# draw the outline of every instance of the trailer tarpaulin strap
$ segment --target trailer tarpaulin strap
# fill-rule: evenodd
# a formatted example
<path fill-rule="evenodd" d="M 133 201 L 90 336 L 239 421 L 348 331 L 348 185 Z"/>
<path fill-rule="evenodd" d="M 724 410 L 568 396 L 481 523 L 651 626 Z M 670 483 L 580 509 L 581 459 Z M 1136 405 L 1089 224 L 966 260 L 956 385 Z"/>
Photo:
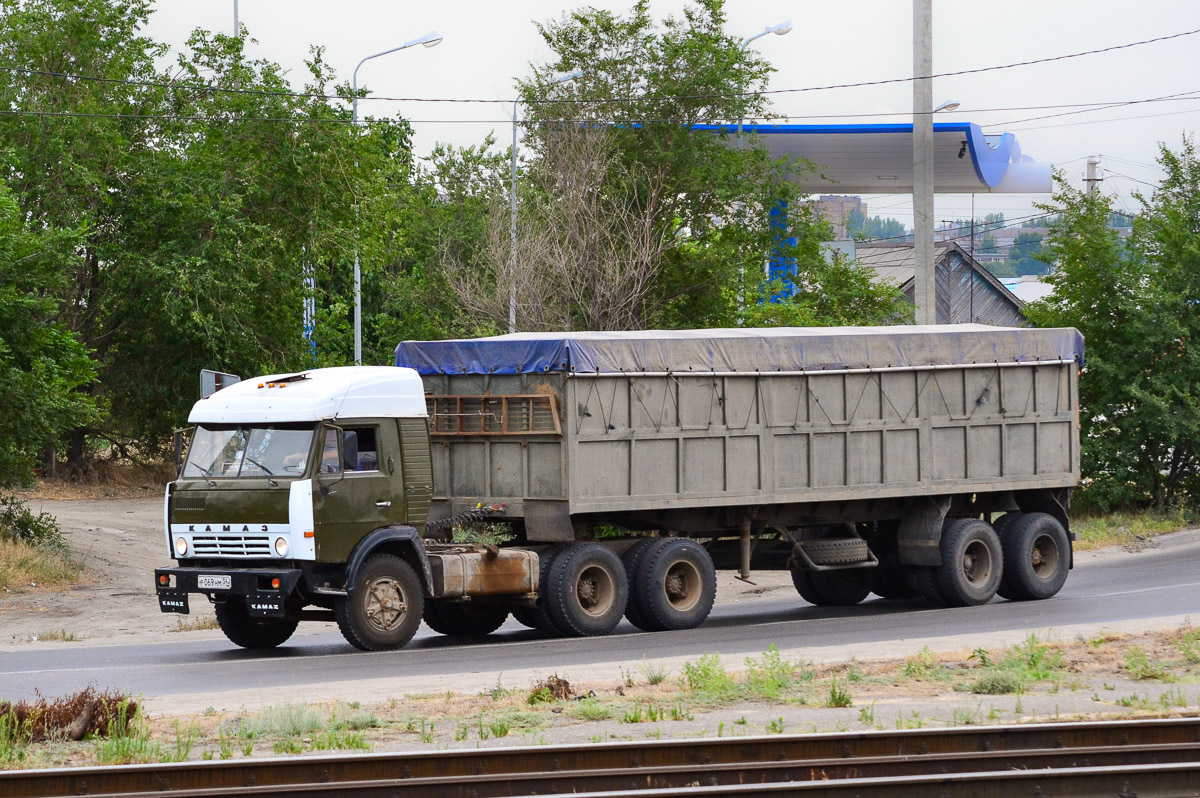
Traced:
<path fill-rule="evenodd" d="M 1074 328 L 1035 329 L 964 325 L 821 328 L 773 328 L 608 332 L 520 333 L 477 339 L 402 342 L 396 349 L 396 365 L 413 368 L 422 374 L 514 374 L 556 371 L 585 374 L 664 372 L 717 372 L 766 373 L 778 371 L 909 368 L 941 364 L 1002 363 L 1073 360 L 1083 365 L 1083 338 Z"/>

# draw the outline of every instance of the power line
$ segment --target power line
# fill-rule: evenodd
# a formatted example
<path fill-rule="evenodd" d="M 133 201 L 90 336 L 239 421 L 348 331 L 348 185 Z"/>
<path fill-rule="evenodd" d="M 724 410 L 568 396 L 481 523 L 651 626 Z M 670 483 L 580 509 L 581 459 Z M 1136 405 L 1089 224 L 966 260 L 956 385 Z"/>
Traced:
<path fill-rule="evenodd" d="M 1054 62 L 1127 49 L 1182 38 L 1200 33 L 1200 28 L 1153 38 L 1079 52 L 1000 65 L 937 73 L 928 76 L 895 78 L 797 88 L 756 91 L 668 95 L 660 97 L 614 97 L 585 99 L 564 99 L 548 98 L 525 101 L 531 104 L 641 102 L 646 100 L 731 99 L 757 96 L 791 94 L 912 82 L 918 80 L 975 74 Z M 203 84 L 192 84 L 104 77 L 12 66 L 0 66 L 0 70 L 36 76 L 153 88 L 179 89 L 217 93 L 310 99 L 348 99 L 337 94 L 273 91 L 220 87 Z M 365 96 L 359 100 L 404 102 L 449 103 L 510 104 L 515 100 L 490 98 L 437 98 Z"/>
<path fill-rule="evenodd" d="M 1097 120 L 1091 120 L 1053 125 L 1036 126 L 1010 129 L 1006 132 L 1019 132 L 1095 124 L 1172 116 L 1200 112 L 1200 107 L 1181 111 L 1152 114 L 1147 114 Z"/>
<path fill-rule="evenodd" d="M 1198 89 L 1147 99 L 1117 102 L 1108 104 L 1090 104 L 1098 106 L 1089 108 L 1014 120 L 996 123 L 990 123 L 985 127 L 998 127 L 1077 114 L 1094 112 L 1118 107 L 1155 102 L 1170 101 L 1179 101 L 1197 99 Z"/>
<path fill-rule="evenodd" d="M 986 230 L 980 232 L 987 232 L 991 230 L 1008 228 L 1033 219 L 1039 219 L 1057 215 L 1057 213 L 1043 213 L 1007 220 L 1002 224 L 989 224 Z M 904 239 L 913 237 L 911 232 L 904 235 L 865 240 L 857 243 L 865 244 Z M 934 232 L 949 232 L 953 230 L 969 230 L 972 225 L 957 226 Z M 947 240 L 967 237 L 969 236 L 954 236 Z"/>

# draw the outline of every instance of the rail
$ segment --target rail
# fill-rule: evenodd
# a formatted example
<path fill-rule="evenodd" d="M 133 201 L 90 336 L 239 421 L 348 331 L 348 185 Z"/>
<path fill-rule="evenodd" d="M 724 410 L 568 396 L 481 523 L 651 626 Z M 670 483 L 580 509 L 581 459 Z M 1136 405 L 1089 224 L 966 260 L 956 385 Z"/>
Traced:
<path fill-rule="evenodd" d="M 1142 720 L 709 739 L 323 756 L 0 772 L 0 794 L 8 798 L 31 798 L 35 796 L 168 794 L 175 796 L 263 795 L 318 796 L 340 795 L 451 798 L 561 794 L 649 798 L 679 794 L 756 796 L 811 795 L 855 795 L 872 798 L 926 794 L 1015 795 L 1132 795 L 1195 794 L 1200 791 L 1200 718 Z"/>

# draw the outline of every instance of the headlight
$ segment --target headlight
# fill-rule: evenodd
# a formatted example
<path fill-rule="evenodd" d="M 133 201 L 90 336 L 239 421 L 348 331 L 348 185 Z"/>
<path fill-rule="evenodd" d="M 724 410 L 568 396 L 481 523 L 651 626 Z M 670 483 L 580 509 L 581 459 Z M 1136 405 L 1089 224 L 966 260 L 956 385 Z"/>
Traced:
<path fill-rule="evenodd" d="M 275 540 L 274 546 L 276 554 L 281 557 L 286 557 L 288 550 L 288 542 L 284 537 L 280 537 Z"/>
<path fill-rule="evenodd" d="M 180 536 L 175 540 L 175 551 L 178 557 L 182 557 L 186 555 L 188 551 L 188 543 L 185 537 Z"/>

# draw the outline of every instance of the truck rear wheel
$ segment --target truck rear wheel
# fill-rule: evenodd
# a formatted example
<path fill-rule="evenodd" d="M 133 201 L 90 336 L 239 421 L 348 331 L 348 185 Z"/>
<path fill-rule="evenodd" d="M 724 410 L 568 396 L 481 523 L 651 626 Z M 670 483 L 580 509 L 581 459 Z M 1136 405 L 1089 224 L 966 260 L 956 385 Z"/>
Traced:
<path fill-rule="evenodd" d="M 714 603 L 716 590 L 716 574 L 711 558 L 705 550 L 693 541 L 680 538 L 667 538 L 659 541 L 646 551 L 630 584 L 629 605 L 636 607 L 645 625 L 639 627 L 651 631 L 663 631 L 689 629 L 700 625 L 708 617 Z"/>
<path fill-rule="evenodd" d="M 426 602 L 423 613 L 423 619 L 430 628 L 442 635 L 474 637 L 487 635 L 497 630 L 508 619 L 509 611 L 506 607 L 488 604 Z"/>
<path fill-rule="evenodd" d="M 410 565 L 400 558 L 389 554 L 378 554 L 367 560 L 357 574 L 350 594 L 335 603 L 335 615 L 340 631 L 350 644 L 362 650 L 373 651 L 398 648 L 406 644 L 414 635 L 422 618 L 424 602 L 420 581 Z"/>
<path fill-rule="evenodd" d="M 661 538 L 643 538 L 634 543 L 622 556 L 622 562 L 625 569 L 629 592 L 625 614 L 626 619 L 634 626 L 645 631 L 654 631 L 645 617 L 637 600 L 635 586 L 637 582 L 637 575 L 646 554 L 662 542 Z"/>
<path fill-rule="evenodd" d="M 1057 519 L 1045 513 L 1022 514 L 1005 527 L 1001 542 L 1004 555 L 1004 570 L 1001 584 L 1004 597 L 1014 600 L 1039 600 L 1051 597 L 1060 590 L 1068 575 L 1070 544 L 1067 534 Z"/>
<path fill-rule="evenodd" d="M 1002 575 L 1003 557 L 999 538 L 991 525 L 979 519 L 959 519 L 947 524 L 943 529 L 940 545 L 942 566 L 918 568 L 918 582 L 926 598 L 936 606 L 949 607 L 975 606 L 985 604 L 995 595 Z"/>
<path fill-rule="evenodd" d="M 546 600 L 546 592 L 551 570 L 556 558 L 572 544 L 560 543 L 552 546 L 539 555 L 539 596 L 534 606 L 525 608 L 519 608 L 521 612 L 514 611 L 514 615 L 521 623 L 549 634 L 558 635 L 566 634 L 555 622 L 549 612 Z"/>
<path fill-rule="evenodd" d="M 626 608 L 628 600 L 628 585 L 622 561 L 608 548 L 596 543 L 575 543 L 568 545 L 553 558 L 548 581 L 544 585 L 547 610 L 552 621 L 564 634 L 572 636 L 591 636 L 607 634 L 618 624 Z"/>
<path fill-rule="evenodd" d="M 297 627 L 297 621 L 280 618 L 260 618 L 250 616 L 244 599 L 237 597 L 230 597 L 226 601 L 217 603 L 214 608 L 218 623 L 222 631 L 229 640 L 238 646 L 249 649 L 267 649 L 277 647 L 289 639 Z"/>

